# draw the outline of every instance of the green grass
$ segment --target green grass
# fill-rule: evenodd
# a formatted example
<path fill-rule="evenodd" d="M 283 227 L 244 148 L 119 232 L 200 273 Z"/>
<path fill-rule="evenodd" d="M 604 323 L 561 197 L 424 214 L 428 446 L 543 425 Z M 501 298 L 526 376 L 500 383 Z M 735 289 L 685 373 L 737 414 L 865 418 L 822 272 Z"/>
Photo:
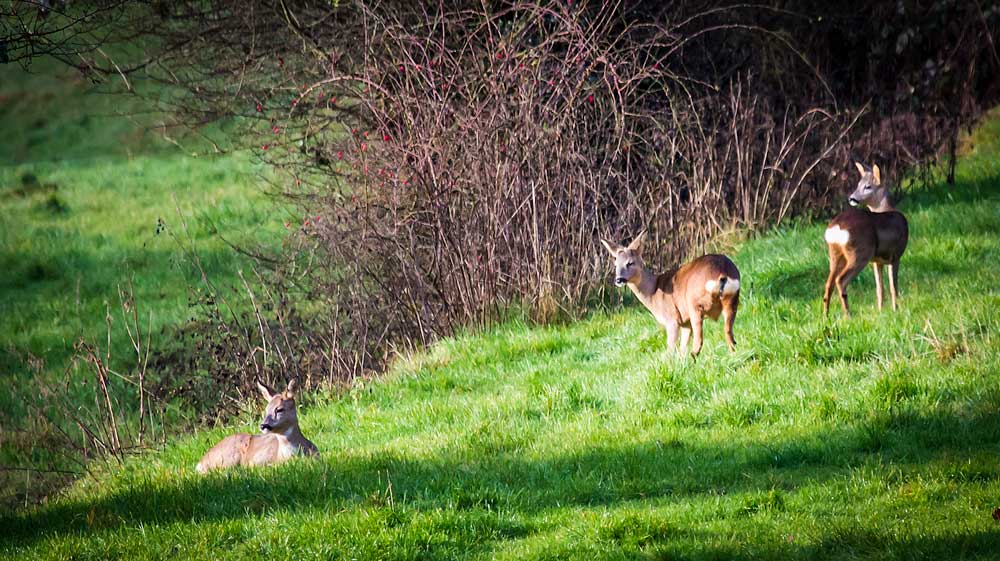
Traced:
<path fill-rule="evenodd" d="M 855 318 L 819 317 L 819 298 L 827 267 L 821 223 L 784 228 L 744 244 L 733 257 L 743 273 L 742 305 L 736 324 L 738 353 L 726 353 L 719 323 L 707 323 L 706 346 L 697 362 L 664 357 L 664 336 L 645 311 L 634 307 L 559 326 L 535 327 L 514 323 L 442 341 L 426 351 L 398 359 L 383 381 L 359 383 L 339 397 L 312 396 L 299 406 L 303 430 L 322 450 L 320 461 L 298 460 L 276 467 L 197 476 L 193 468 L 200 455 L 221 436 L 254 423 L 177 438 L 165 450 L 131 459 L 123 469 L 109 465 L 44 506 L 0 519 L 0 556 L 22 559 L 584 559 L 995 559 L 1000 547 L 1000 526 L 990 515 L 1000 504 L 1000 356 L 997 279 L 1000 274 L 1000 118 L 977 130 L 976 147 L 959 166 L 959 184 L 910 192 L 901 207 L 911 221 L 911 244 L 901 266 L 902 310 L 876 313 L 870 271 L 850 286 Z"/>
<path fill-rule="evenodd" d="M 115 320 L 111 365 L 120 369 L 135 357 L 122 324 L 117 289 L 132 279 L 144 329 L 150 328 L 153 344 L 163 348 L 171 328 L 189 321 L 193 312 L 188 303 L 191 288 L 201 287 L 200 277 L 182 248 L 196 251 L 209 277 L 223 287 L 232 284 L 246 261 L 219 237 L 244 245 L 273 245 L 280 242 L 283 216 L 257 186 L 262 169 L 247 153 L 194 157 L 191 152 L 206 152 L 208 144 L 198 136 L 170 132 L 187 150 L 165 141 L 155 125 L 161 120 L 145 99 L 115 93 L 114 84 L 97 87 L 49 62 L 37 61 L 32 75 L 12 65 L 0 69 L 0 187 L 0 363 L 0 378 L 8 389 L 0 395 L 0 466 L 62 466 L 39 412 L 41 387 L 62 380 L 80 336 L 103 342 L 106 335 L 105 316 L 109 308 Z M 0 471 L 0 501 L 46 492 L 46 485 L 19 472 Z M 84 390 L 79 399 L 92 399 Z"/>

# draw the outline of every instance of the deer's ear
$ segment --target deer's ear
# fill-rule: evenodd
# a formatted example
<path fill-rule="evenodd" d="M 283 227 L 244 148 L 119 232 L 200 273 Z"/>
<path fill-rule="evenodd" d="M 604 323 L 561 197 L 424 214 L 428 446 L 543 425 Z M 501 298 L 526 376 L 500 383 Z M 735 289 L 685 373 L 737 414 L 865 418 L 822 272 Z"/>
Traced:
<path fill-rule="evenodd" d="M 641 246 L 641 245 L 645 238 L 646 233 L 645 229 L 636 236 L 628 246 L 628 249 L 634 250 L 638 250 Z"/>
<path fill-rule="evenodd" d="M 601 238 L 601 243 L 612 257 L 617 257 L 617 253 L 621 248 L 616 245 L 609 242 Z"/>
<path fill-rule="evenodd" d="M 863 165 L 859 162 L 855 162 L 855 165 L 861 175 L 865 175 L 866 171 Z"/>
<path fill-rule="evenodd" d="M 256 384 L 259 391 L 265 400 L 270 401 L 276 393 L 269 387 L 264 384 L 257 378 Z"/>
<path fill-rule="evenodd" d="M 288 384 L 284 393 L 285 399 L 294 399 L 297 391 L 298 385 L 297 379 L 293 378 Z"/>
<path fill-rule="evenodd" d="M 873 166 L 873 173 L 872 171 L 875 185 L 880 185 L 881 181 L 880 176 L 880 170 L 877 164 Z"/>

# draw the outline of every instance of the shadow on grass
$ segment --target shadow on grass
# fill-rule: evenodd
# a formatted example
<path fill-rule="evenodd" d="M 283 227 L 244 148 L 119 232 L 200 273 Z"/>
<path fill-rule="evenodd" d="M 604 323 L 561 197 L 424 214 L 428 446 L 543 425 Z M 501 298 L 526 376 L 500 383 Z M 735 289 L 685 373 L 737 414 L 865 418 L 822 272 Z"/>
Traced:
<path fill-rule="evenodd" d="M 88 536 L 132 527 L 256 517 L 276 511 L 322 509 L 328 512 L 388 509 L 409 512 L 483 513 L 504 512 L 531 515 L 557 507 L 611 506 L 630 501 L 658 498 L 681 500 L 780 489 L 784 492 L 846 478 L 855 467 L 878 468 L 897 457 L 904 464 L 914 466 L 993 445 L 1000 439 L 1000 413 L 984 407 L 980 414 L 957 416 L 887 413 L 831 431 L 780 442 L 737 441 L 728 445 L 695 445 L 672 437 L 631 446 L 610 445 L 550 458 L 527 459 L 517 450 L 488 454 L 483 450 L 497 450 L 496 442 L 485 440 L 442 451 L 434 459 L 415 459 L 391 453 L 376 453 L 363 457 L 338 458 L 332 450 L 320 461 L 298 461 L 276 468 L 240 470 L 200 477 L 190 474 L 176 479 L 122 483 L 109 495 L 92 500 L 64 500 L 31 512 L 0 519 L 8 544 L 24 547 L 50 536 L 69 534 Z M 866 535 L 838 534 L 835 527 L 819 547 L 831 551 L 850 551 L 867 543 Z M 530 527 L 513 527 L 498 518 L 493 521 L 504 528 L 483 528 L 485 539 L 502 540 L 531 534 Z M 960 537 L 976 548 L 995 544 L 997 536 Z M 1000 468 L 978 476 L 990 480 L 1000 479 Z M 899 542 L 899 548 L 920 547 L 922 542 Z M 808 558 L 807 550 L 796 554 Z"/>
<path fill-rule="evenodd" d="M 958 534 L 948 531 L 940 535 L 921 537 L 900 537 L 889 531 L 882 533 L 856 528 L 851 529 L 834 527 L 818 543 L 806 545 L 795 544 L 796 536 L 789 534 L 787 544 L 779 546 L 772 543 L 764 544 L 756 542 L 727 545 L 714 544 L 714 537 L 704 532 L 682 531 L 670 536 L 672 540 L 693 541 L 699 544 L 697 553 L 693 555 L 674 549 L 681 549 L 666 543 L 660 547 L 655 543 L 647 544 L 648 548 L 656 553 L 650 557 L 675 560 L 726 559 L 786 560 L 847 559 L 963 559 L 995 559 L 1000 547 L 1000 532 L 980 531 Z"/>

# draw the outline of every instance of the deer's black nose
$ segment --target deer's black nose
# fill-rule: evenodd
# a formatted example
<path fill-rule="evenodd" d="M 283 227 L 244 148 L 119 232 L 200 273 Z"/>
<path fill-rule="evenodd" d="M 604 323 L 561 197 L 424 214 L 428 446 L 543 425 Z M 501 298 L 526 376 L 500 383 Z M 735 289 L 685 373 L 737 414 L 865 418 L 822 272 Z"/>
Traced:
<path fill-rule="evenodd" d="M 623 277 L 617 277 L 615 280 L 615 285 L 619 287 L 626 285 L 628 280 Z"/>
<path fill-rule="evenodd" d="M 859 202 L 856 198 L 852 197 L 850 197 L 849 200 L 850 205 L 853 206 L 858 206 Z"/>
<path fill-rule="evenodd" d="M 264 431 L 268 431 L 272 429 L 272 427 L 271 425 L 266 423 L 262 423 L 260 426 L 261 430 Z"/>

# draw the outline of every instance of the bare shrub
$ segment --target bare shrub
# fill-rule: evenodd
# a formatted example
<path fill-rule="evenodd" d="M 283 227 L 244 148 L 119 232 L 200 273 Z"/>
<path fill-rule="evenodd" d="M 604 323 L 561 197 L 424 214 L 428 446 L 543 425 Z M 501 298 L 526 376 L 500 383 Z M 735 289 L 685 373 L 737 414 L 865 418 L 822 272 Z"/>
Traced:
<path fill-rule="evenodd" d="M 601 234 L 620 239 L 648 227 L 660 262 L 674 263 L 724 229 L 758 227 L 826 201 L 831 171 L 847 165 L 844 150 L 836 150 L 859 113 L 838 114 L 827 103 L 795 110 L 753 92 L 750 76 L 736 76 L 710 89 L 683 73 L 683 45 L 704 31 L 688 20 L 673 24 L 623 21 L 611 4 L 584 14 L 562 7 L 510 2 L 499 9 L 434 12 L 371 9 L 360 4 L 365 58 L 359 69 L 331 67 L 329 75 L 296 92 L 292 119 L 280 125 L 294 128 L 306 153 L 275 151 L 269 160 L 309 179 L 288 193 L 320 213 L 306 231 L 320 240 L 327 256 L 319 292 L 334 295 L 339 324 L 359 338 L 377 332 L 374 341 L 429 341 L 460 325 L 484 323 L 513 306 L 525 306 L 535 319 L 548 320 L 561 311 L 575 313 L 602 290 L 607 267 L 594 245 Z"/>
<path fill-rule="evenodd" d="M 62 384 L 44 391 L 47 405 L 46 416 L 55 433 L 61 435 L 68 457 L 86 469 L 88 459 L 108 458 L 121 462 L 131 453 L 147 448 L 158 439 L 162 442 L 165 437 L 162 427 L 163 404 L 147 386 L 147 372 L 151 350 L 148 328 L 144 330 L 138 304 L 134 298 L 130 279 L 128 285 L 118 289 L 119 308 L 122 326 L 127 332 L 135 354 L 134 364 L 126 371 L 120 372 L 112 367 L 112 332 L 113 318 L 110 305 L 106 314 L 107 338 L 103 343 L 81 339 L 75 345 L 76 354 Z M 92 392 L 92 406 L 82 404 L 80 392 Z M 76 375 L 82 370 L 83 377 Z"/>

